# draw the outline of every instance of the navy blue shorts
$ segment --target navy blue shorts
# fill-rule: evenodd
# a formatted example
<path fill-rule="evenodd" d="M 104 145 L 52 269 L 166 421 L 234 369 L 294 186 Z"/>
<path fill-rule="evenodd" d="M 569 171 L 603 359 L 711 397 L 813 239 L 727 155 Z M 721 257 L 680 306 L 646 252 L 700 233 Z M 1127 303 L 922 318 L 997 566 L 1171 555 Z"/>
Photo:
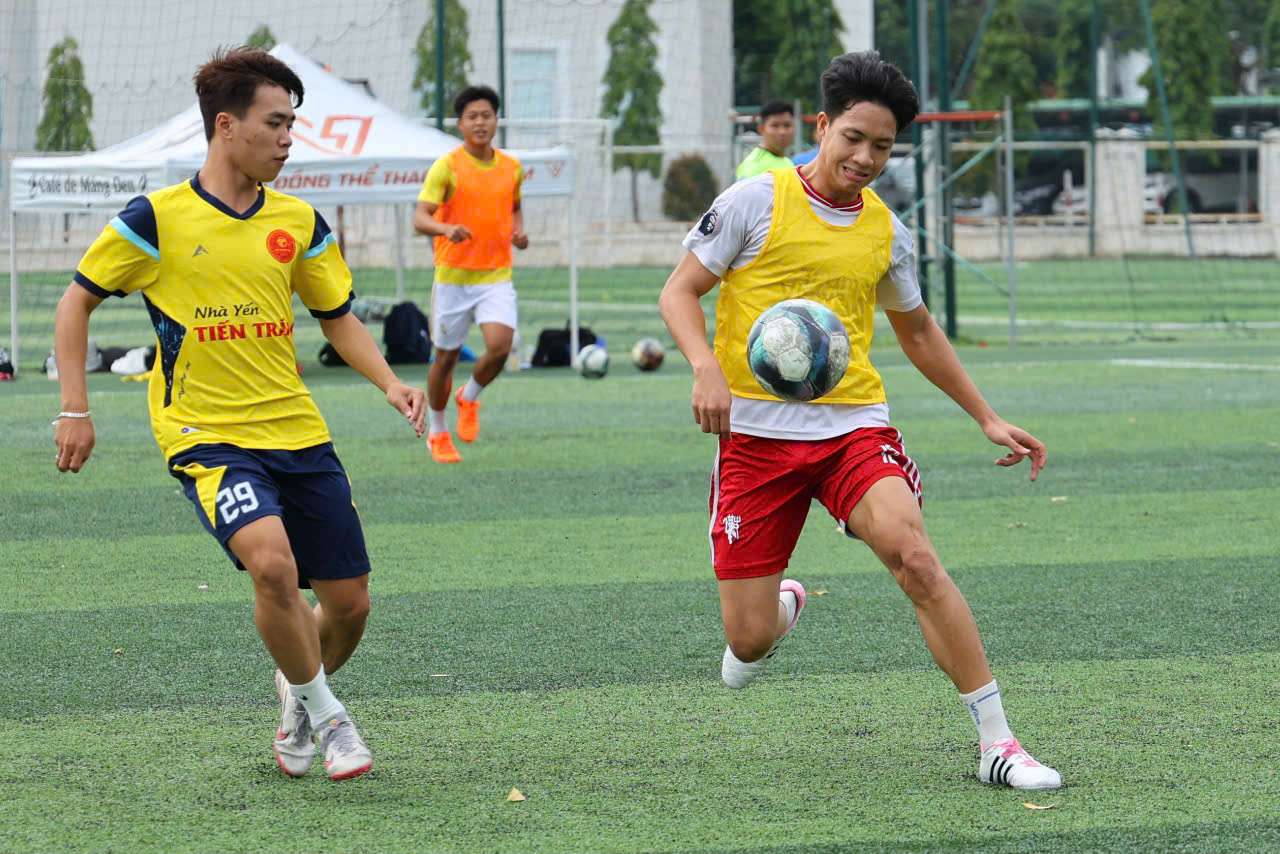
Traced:
<path fill-rule="evenodd" d="M 227 546 L 229 539 L 245 524 L 267 516 L 281 517 L 299 572 L 298 587 L 311 588 L 310 579 L 339 579 L 365 575 L 371 568 L 358 515 L 352 500 L 349 480 L 331 442 L 295 451 L 244 449 L 227 443 L 199 445 L 169 459 L 170 474 L 179 479 L 206 529 L 216 537 L 240 570 L 245 568 Z"/>

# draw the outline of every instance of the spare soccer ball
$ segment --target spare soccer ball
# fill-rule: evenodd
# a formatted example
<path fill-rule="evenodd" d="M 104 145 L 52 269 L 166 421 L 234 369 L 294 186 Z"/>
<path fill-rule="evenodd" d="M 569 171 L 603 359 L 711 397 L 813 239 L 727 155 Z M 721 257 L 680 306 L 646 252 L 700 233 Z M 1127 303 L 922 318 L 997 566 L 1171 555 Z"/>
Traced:
<path fill-rule="evenodd" d="M 646 337 L 637 341 L 633 346 L 631 352 L 632 361 L 636 368 L 642 371 L 655 371 L 662 365 L 665 355 L 663 346 L 656 338 Z"/>
<path fill-rule="evenodd" d="M 777 397 L 794 401 L 810 401 L 829 393 L 843 378 L 849 362 L 851 349 L 848 335 L 838 317 L 824 305 L 807 299 L 793 299 L 779 302 L 761 314 L 752 325 L 747 342 L 748 363 L 753 375 L 764 389 Z"/>
<path fill-rule="evenodd" d="M 579 353 L 579 371 L 584 378 L 602 378 L 607 374 L 609 363 L 609 355 L 605 348 L 596 344 L 591 344 L 581 349 Z"/>

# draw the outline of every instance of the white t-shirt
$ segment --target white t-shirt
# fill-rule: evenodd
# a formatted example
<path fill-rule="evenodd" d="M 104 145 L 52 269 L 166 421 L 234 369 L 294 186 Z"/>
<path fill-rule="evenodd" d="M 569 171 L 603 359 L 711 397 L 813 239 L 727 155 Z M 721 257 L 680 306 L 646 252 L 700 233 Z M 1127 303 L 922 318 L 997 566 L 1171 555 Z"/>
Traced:
<path fill-rule="evenodd" d="M 719 276 L 750 263 L 760 252 L 768 236 L 773 210 L 773 174 L 765 173 L 733 184 L 715 200 L 710 210 L 683 240 L 683 246 L 694 254 L 706 269 Z M 733 395 L 730 419 L 732 431 L 771 438 L 817 440 L 839 436 L 860 428 L 890 426 L 888 403 L 866 405 L 810 403 L 753 399 Z M 911 231 L 890 211 L 894 231 L 888 270 L 877 285 L 877 302 L 882 309 L 907 313 L 922 304 Z M 801 176 L 811 208 L 825 222 L 847 228 L 855 223 L 862 209 L 861 199 L 850 205 L 836 206 L 814 191 Z"/>

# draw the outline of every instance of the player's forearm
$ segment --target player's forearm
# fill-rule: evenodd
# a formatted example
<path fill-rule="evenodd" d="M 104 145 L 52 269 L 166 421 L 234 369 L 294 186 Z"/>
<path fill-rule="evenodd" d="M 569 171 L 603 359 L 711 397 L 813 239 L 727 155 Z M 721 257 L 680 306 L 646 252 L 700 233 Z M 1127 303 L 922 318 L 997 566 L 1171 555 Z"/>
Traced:
<path fill-rule="evenodd" d="M 900 336 L 899 342 L 904 352 L 916 368 L 931 382 L 950 397 L 968 414 L 982 426 L 998 416 L 985 400 L 963 366 L 949 341 L 936 323 L 930 322 L 928 326 L 912 334 Z"/>
<path fill-rule="evenodd" d="M 61 392 L 61 406 L 63 411 L 83 412 L 88 410 L 85 368 L 89 322 L 89 312 L 82 302 L 73 298 L 73 292 L 69 290 L 58 303 L 55 315 L 55 327 L 54 346 Z"/>
<path fill-rule="evenodd" d="M 436 219 L 433 214 L 421 209 L 416 209 L 413 223 L 415 231 L 426 236 L 433 237 L 444 234 L 449 224 Z"/>
<path fill-rule="evenodd" d="M 398 379 L 386 361 L 366 327 L 350 312 L 338 318 L 321 320 L 321 327 L 325 336 L 345 362 L 368 379 L 384 393 L 390 385 Z"/>
<path fill-rule="evenodd" d="M 695 372 L 716 363 L 714 352 L 707 342 L 706 321 L 699 298 L 692 292 L 669 282 L 659 297 L 660 313 L 675 343 Z"/>

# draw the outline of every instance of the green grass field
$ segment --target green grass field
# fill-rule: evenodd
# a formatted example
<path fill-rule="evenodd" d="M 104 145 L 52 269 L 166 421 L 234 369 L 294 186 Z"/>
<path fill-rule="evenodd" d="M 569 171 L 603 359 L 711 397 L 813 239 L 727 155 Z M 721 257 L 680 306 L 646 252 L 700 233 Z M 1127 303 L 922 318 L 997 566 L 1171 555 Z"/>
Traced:
<path fill-rule="evenodd" d="M 269 660 L 253 628 L 250 586 L 200 526 L 151 439 L 142 385 L 95 374 L 90 383 L 99 446 L 82 474 L 57 475 L 49 419 L 58 409 L 57 387 L 37 375 L 0 386 L 6 481 L 0 611 L 0 714 L 7 744 L 0 772 L 0 851 L 457 851 L 461 852 L 1272 851 L 1280 847 L 1280 713 L 1275 705 L 1280 639 L 1273 587 L 1280 568 L 1279 336 L 1246 334 L 1026 347 L 962 345 L 960 353 L 998 411 L 1046 440 L 1051 461 L 1038 482 L 991 464 L 1000 452 L 887 341 L 875 347 L 898 424 L 925 476 L 927 522 L 940 554 L 975 609 L 1015 732 L 1035 755 L 1063 772 L 1066 789 L 1031 795 L 978 784 L 975 730 L 949 682 L 931 663 L 907 601 L 867 549 L 842 537 L 816 506 L 789 569 L 814 594 L 794 636 L 756 685 L 733 693 L 717 681 L 723 639 L 706 541 L 706 492 L 714 446 L 691 425 L 688 367 L 673 353 L 660 373 L 640 375 L 626 361 L 633 333 L 658 333 L 655 315 L 600 312 L 583 320 L 608 336 L 615 367 L 602 382 L 554 369 L 508 374 L 486 393 L 482 435 L 459 466 L 436 466 L 379 394 L 349 370 L 318 367 L 311 327 L 299 326 L 308 380 L 349 471 L 373 561 L 373 612 L 363 646 L 333 681 L 377 757 L 373 773 L 352 782 L 285 778 L 270 753 L 277 713 Z M 603 294 L 623 304 L 651 300 L 663 276 L 633 275 Z M 529 799 L 506 802 L 513 786 Z"/>

